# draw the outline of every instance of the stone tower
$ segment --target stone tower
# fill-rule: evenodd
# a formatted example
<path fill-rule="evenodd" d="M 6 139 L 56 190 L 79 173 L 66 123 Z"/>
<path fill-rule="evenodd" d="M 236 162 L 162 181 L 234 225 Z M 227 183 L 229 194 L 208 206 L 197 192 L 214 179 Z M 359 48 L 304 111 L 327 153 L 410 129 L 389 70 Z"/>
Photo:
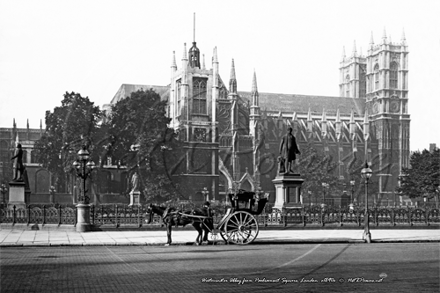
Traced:
<path fill-rule="evenodd" d="M 204 60 L 200 60 L 201 55 L 196 43 L 194 34 L 192 46 L 187 52 L 185 43 L 182 57 L 181 70 L 177 68 L 174 51 L 172 56 L 169 107 L 170 126 L 178 133 L 180 141 L 185 143 L 186 155 L 177 171 L 181 179 L 182 184 L 191 186 L 190 190 L 203 191 L 205 199 L 214 200 L 218 194 L 218 144 L 216 130 L 216 106 L 219 93 L 219 65 L 217 57 L 217 48 L 213 49 L 212 66 L 209 70 L 205 68 Z M 183 197 L 195 199 L 192 193 Z"/>
<path fill-rule="evenodd" d="M 346 57 L 345 53 L 345 49 L 343 49 L 342 57 L 340 63 L 340 84 L 339 82 L 340 96 L 342 97 L 365 98 L 366 94 L 366 58 L 357 52 L 356 43 L 354 43 L 353 50 L 351 56 Z"/>
<path fill-rule="evenodd" d="M 370 117 L 371 125 L 377 139 L 378 147 L 378 154 L 372 154 L 370 160 L 377 171 L 377 175 L 379 183 L 379 196 L 392 194 L 396 185 L 401 168 L 409 166 L 410 148 L 409 143 L 410 117 L 408 113 L 408 49 L 404 33 L 399 43 L 393 43 L 387 39 L 385 29 L 380 43 L 375 45 L 372 36 L 366 59 L 366 99 L 367 107 Z"/>

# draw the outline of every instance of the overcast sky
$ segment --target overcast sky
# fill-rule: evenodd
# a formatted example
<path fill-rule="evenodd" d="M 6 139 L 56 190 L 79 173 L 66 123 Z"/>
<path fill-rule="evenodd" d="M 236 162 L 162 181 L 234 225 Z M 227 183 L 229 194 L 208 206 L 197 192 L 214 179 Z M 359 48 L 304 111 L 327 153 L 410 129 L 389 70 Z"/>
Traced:
<path fill-rule="evenodd" d="M 259 92 L 333 96 L 339 96 L 339 64 L 344 46 L 347 55 L 351 55 L 355 41 L 358 53 L 366 54 L 371 35 L 376 43 L 380 42 L 384 32 L 394 42 L 400 42 L 404 30 L 409 50 L 409 112 L 411 116 L 411 150 L 428 148 L 430 143 L 440 144 L 440 20 L 440 1 L 373 1 L 334 1 L 328 0 L 302 1 L 224 1 L 126 1 L 16 1 L 0 1 L 0 127 L 11 127 L 14 117 L 18 127 L 25 127 L 28 118 L 31 128 L 38 128 L 40 119 L 44 121 L 45 111 L 59 106 L 65 92 L 74 91 L 88 97 L 99 106 L 110 102 L 122 83 L 136 84 L 169 85 L 172 51 L 176 52 L 177 65 L 180 69 L 184 42 L 190 48 L 193 37 L 193 13 L 196 12 L 196 39 L 198 47 L 205 56 L 207 68 L 211 68 L 212 49 L 217 45 L 221 77 L 227 84 L 232 58 L 234 58 L 239 91 L 251 91 L 252 71 L 256 70 Z"/>

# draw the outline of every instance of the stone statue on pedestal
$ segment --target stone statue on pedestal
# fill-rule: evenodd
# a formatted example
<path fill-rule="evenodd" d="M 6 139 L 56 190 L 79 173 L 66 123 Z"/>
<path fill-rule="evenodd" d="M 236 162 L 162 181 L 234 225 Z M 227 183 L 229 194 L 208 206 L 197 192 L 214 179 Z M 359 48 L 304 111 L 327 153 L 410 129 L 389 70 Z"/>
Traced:
<path fill-rule="evenodd" d="M 296 139 L 292 133 L 292 129 L 290 126 L 288 129 L 288 133 L 283 137 L 280 144 L 280 148 L 279 152 L 282 159 L 279 160 L 279 168 L 281 173 L 282 171 L 282 165 L 284 165 L 285 169 L 285 173 L 289 173 L 293 172 L 292 168 L 295 162 L 297 154 L 301 154 L 298 147 L 296 143 Z"/>
<path fill-rule="evenodd" d="M 23 181 L 24 166 L 22 160 L 23 152 L 21 144 L 18 143 L 16 148 L 16 152 L 15 156 L 12 157 L 11 160 L 16 160 L 15 163 L 15 172 L 14 176 L 13 181 Z M 18 172 L 20 172 L 20 176 L 18 176 Z"/>

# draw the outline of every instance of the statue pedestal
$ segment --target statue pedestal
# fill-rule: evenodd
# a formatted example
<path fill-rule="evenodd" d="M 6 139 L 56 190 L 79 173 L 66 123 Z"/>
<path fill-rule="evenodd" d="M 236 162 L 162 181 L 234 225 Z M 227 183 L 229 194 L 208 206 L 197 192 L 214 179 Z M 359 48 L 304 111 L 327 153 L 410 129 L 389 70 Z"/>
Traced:
<path fill-rule="evenodd" d="M 91 230 L 90 217 L 90 205 L 88 204 L 79 203 L 77 206 L 77 218 L 76 231 L 79 232 L 86 232 Z"/>
<path fill-rule="evenodd" d="M 300 176 L 300 174 L 287 173 L 285 174 L 278 174 L 274 180 L 272 180 L 275 186 L 276 193 L 275 194 L 275 204 L 273 208 L 281 210 L 284 208 L 297 208 L 302 207 L 302 203 L 301 186 L 304 181 Z"/>
<path fill-rule="evenodd" d="M 21 181 L 11 181 L 13 182 L 9 182 L 9 195 L 8 208 L 12 208 L 15 205 L 17 209 L 20 208 L 26 208 L 26 205 L 30 203 L 29 202 L 30 192 L 26 190 L 26 186 L 25 182 Z"/>
<path fill-rule="evenodd" d="M 131 191 L 130 194 L 130 203 L 129 205 L 130 207 L 135 206 L 141 206 L 140 201 L 140 191 Z"/>

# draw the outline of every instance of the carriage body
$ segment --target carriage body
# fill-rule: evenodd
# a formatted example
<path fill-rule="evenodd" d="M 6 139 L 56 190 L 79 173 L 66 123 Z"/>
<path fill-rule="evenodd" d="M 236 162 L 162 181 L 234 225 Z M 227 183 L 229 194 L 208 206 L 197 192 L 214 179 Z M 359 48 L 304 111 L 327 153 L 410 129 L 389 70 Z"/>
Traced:
<path fill-rule="evenodd" d="M 252 243 L 256 238 L 259 231 L 258 222 L 255 216 L 261 214 L 268 200 L 268 196 L 267 195 L 261 198 L 257 193 L 243 190 L 239 190 L 239 192 L 228 194 L 231 204 L 231 208 L 229 208 L 212 234 L 216 236 L 218 231 L 226 243 L 240 244 L 242 245 Z"/>

